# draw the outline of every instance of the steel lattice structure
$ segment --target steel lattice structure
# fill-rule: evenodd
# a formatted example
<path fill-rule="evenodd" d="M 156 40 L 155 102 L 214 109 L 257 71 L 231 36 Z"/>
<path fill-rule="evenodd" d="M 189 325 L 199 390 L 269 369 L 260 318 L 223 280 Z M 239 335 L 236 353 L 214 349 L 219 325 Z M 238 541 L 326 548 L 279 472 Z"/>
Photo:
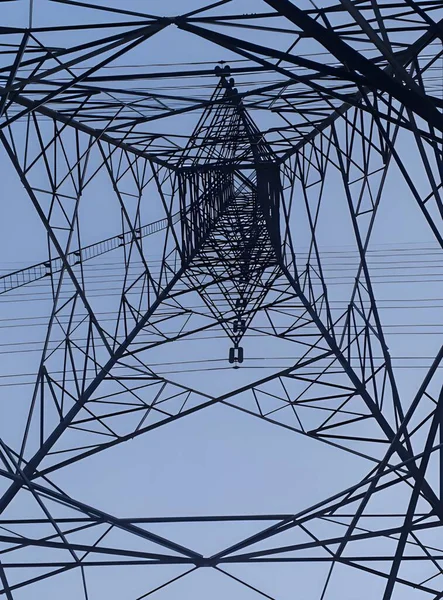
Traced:
<path fill-rule="evenodd" d="M 288 0 L 240 0 L 125 3 L 41 0 L 34 2 L 2 3 L 0 133 L 4 177 L 14 177 L 17 192 L 4 194 L 4 205 L 19 194 L 32 210 L 48 252 L 27 263 L 31 265 L 2 271 L 0 290 L 3 322 L 20 317 L 22 334 L 28 322 L 42 331 L 41 344 L 28 355 L 8 353 L 4 364 L 14 366 L 16 388 L 2 386 L 0 450 L 0 593 L 10 600 L 41 598 L 109 599 L 174 598 L 438 599 L 443 597 L 443 438 L 442 347 L 439 332 L 438 277 L 412 291 L 402 282 L 397 307 L 406 321 L 417 304 L 429 318 L 430 336 L 397 338 L 389 298 L 382 294 L 380 270 L 387 264 L 373 238 L 396 242 L 402 227 L 429 243 L 438 269 L 442 244 L 443 100 L 443 3 L 439 0 L 338 0 L 302 3 Z M 325 458 L 308 501 L 279 513 L 275 506 L 289 506 L 269 486 L 270 512 L 167 514 L 143 513 L 133 517 L 123 505 L 116 514 L 104 509 L 106 502 L 88 500 L 87 488 L 110 472 L 118 487 L 131 447 L 153 459 L 142 443 L 219 407 L 245 422 L 257 420 L 282 435 L 291 434 L 293 463 L 304 463 L 311 453 Z M 45 316 L 35 325 L 30 311 L 42 293 Z M 149 477 L 137 469 L 124 495 L 137 495 L 137 481 Z M 26 235 L 12 222 L 7 228 L 23 247 Z M 417 255 L 410 247 L 405 272 L 411 276 Z M 215 552 L 201 551 L 205 537 L 211 538 Z M 429 359 L 415 369 L 419 352 Z M 400 365 L 395 355 L 399 347 L 405 359 Z M 80 495 L 71 491 L 83 481 Z"/>

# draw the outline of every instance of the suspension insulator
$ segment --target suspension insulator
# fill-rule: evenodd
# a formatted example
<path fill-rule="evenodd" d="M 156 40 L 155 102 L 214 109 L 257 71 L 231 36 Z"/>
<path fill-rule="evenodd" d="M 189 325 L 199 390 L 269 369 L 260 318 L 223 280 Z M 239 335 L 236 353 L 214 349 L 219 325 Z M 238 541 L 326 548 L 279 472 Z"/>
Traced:
<path fill-rule="evenodd" d="M 231 347 L 229 351 L 229 363 L 232 364 L 238 363 L 242 363 L 244 359 L 244 352 L 242 347 Z"/>
<path fill-rule="evenodd" d="M 229 363 L 232 364 L 235 362 L 235 348 L 230 348 L 229 353 Z"/>
<path fill-rule="evenodd" d="M 237 351 L 237 359 L 238 363 L 243 363 L 244 357 L 244 352 L 242 347 L 238 347 Z"/>

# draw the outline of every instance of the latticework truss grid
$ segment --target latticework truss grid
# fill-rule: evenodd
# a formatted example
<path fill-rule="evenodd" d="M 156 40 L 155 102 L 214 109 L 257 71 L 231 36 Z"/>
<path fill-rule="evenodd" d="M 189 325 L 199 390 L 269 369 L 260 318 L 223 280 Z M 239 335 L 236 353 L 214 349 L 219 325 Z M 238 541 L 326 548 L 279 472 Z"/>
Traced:
<path fill-rule="evenodd" d="M 67 600 L 215 598 L 436 600 L 443 597 L 443 516 L 442 269 L 443 3 L 438 0 L 307 2 L 268 0 L 82 2 L 75 0 L 1 1 L 0 90 L 0 133 L 3 203 L 1 225 L 0 340 L 0 593 L 9 600 L 63 597 Z"/>

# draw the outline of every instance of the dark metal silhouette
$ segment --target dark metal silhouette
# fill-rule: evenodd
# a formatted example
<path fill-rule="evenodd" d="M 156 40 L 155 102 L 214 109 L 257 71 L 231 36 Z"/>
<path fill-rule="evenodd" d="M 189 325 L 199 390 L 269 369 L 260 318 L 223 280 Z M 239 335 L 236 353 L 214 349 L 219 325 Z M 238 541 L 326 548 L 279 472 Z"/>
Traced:
<path fill-rule="evenodd" d="M 246 14 L 240 0 L 217 2 L 175 17 L 154 16 L 125 8 L 59 0 L 46 6 L 66 5 L 84 19 L 60 26 L 2 27 L 0 142 L 47 234 L 49 255 L 31 267 L 1 275 L 0 295 L 40 280 L 49 283 L 51 307 L 41 354 L 27 403 L 22 435 L 15 445 L 9 441 L 7 422 L 0 440 L 0 545 L 1 593 L 11 600 L 26 590 L 44 596 L 44 580 L 59 577 L 62 596 L 65 572 L 78 571 L 84 599 L 89 600 L 87 571 L 112 566 L 124 570 L 131 565 L 182 565 L 186 570 L 169 572 L 160 586 L 146 586 L 148 596 L 206 566 L 238 582 L 238 592 L 277 599 L 231 566 L 326 563 L 317 597 L 326 600 L 339 567 L 341 585 L 347 585 L 347 573 L 364 573 L 376 591 L 355 590 L 355 597 L 399 598 L 408 593 L 435 600 L 443 596 L 441 532 L 443 513 L 441 346 L 410 395 L 400 388 L 377 295 L 370 256 L 371 238 L 389 173 L 395 169 L 437 242 L 442 247 L 442 76 L 443 5 L 432 1 L 377 2 L 348 0 L 309 9 L 288 0 L 257 0 L 257 14 Z M 218 403 L 358 457 L 366 466 L 365 475 L 356 474 L 354 484 L 294 514 L 188 516 L 121 518 L 71 497 L 51 480 L 60 470 Z M 272 360 L 273 343 L 291 345 L 284 365 L 259 372 L 221 393 L 212 394 L 156 368 L 154 354 L 167 344 L 173 365 L 195 361 L 195 381 L 205 377 L 205 357 L 184 354 L 179 344 L 200 335 L 222 335 L 224 366 L 242 373 L 251 366 L 246 340 L 253 334 Z M 155 532 L 154 523 L 256 523 L 255 532 L 209 557 L 181 544 Z M 149 55 L 150 39 L 172 30 L 219 49 L 221 64 L 214 69 L 206 65 L 167 65 Z M 328 236 L 345 220 L 355 245 L 356 259 L 344 303 L 337 299 L 322 232 L 326 204 Z M 84 231 L 94 231 L 81 214 L 95 181 L 105 181 L 120 223 L 117 234 L 83 242 Z M 88 265 L 106 253 L 119 265 L 113 301 L 102 298 L 88 283 Z M 30 499 L 41 515 L 16 514 L 22 498 Z M 314 598 L 313 588 L 294 591 L 292 597 Z M 342 198 L 334 218 L 330 195 Z M 405 164 L 405 150 L 413 155 L 414 170 Z M 130 61 L 147 56 L 143 69 Z M 119 66 L 123 57 L 132 68 Z"/>

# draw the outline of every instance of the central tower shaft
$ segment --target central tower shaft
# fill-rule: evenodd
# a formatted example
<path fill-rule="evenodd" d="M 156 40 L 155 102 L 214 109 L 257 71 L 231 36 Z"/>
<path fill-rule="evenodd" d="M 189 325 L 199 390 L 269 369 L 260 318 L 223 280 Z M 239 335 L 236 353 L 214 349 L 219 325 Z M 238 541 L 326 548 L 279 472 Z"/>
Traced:
<path fill-rule="evenodd" d="M 240 343 L 255 314 L 261 305 L 276 272 L 281 250 L 279 215 L 281 188 L 279 167 L 263 137 L 246 113 L 232 79 L 222 78 L 217 92 L 220 96 L 220 105 L 213 108 L 202 118 L 192 137 L 194 142 L 183 158 L 184 165 L 180 170 L 178 176 L 182 230 L 182 247 L 183 261 L 192 258 L 188 274 L 211 311 L 217 318 L 232 342 L 228 360 L 233 364 L 243 362 L 243 350 Z"/>

